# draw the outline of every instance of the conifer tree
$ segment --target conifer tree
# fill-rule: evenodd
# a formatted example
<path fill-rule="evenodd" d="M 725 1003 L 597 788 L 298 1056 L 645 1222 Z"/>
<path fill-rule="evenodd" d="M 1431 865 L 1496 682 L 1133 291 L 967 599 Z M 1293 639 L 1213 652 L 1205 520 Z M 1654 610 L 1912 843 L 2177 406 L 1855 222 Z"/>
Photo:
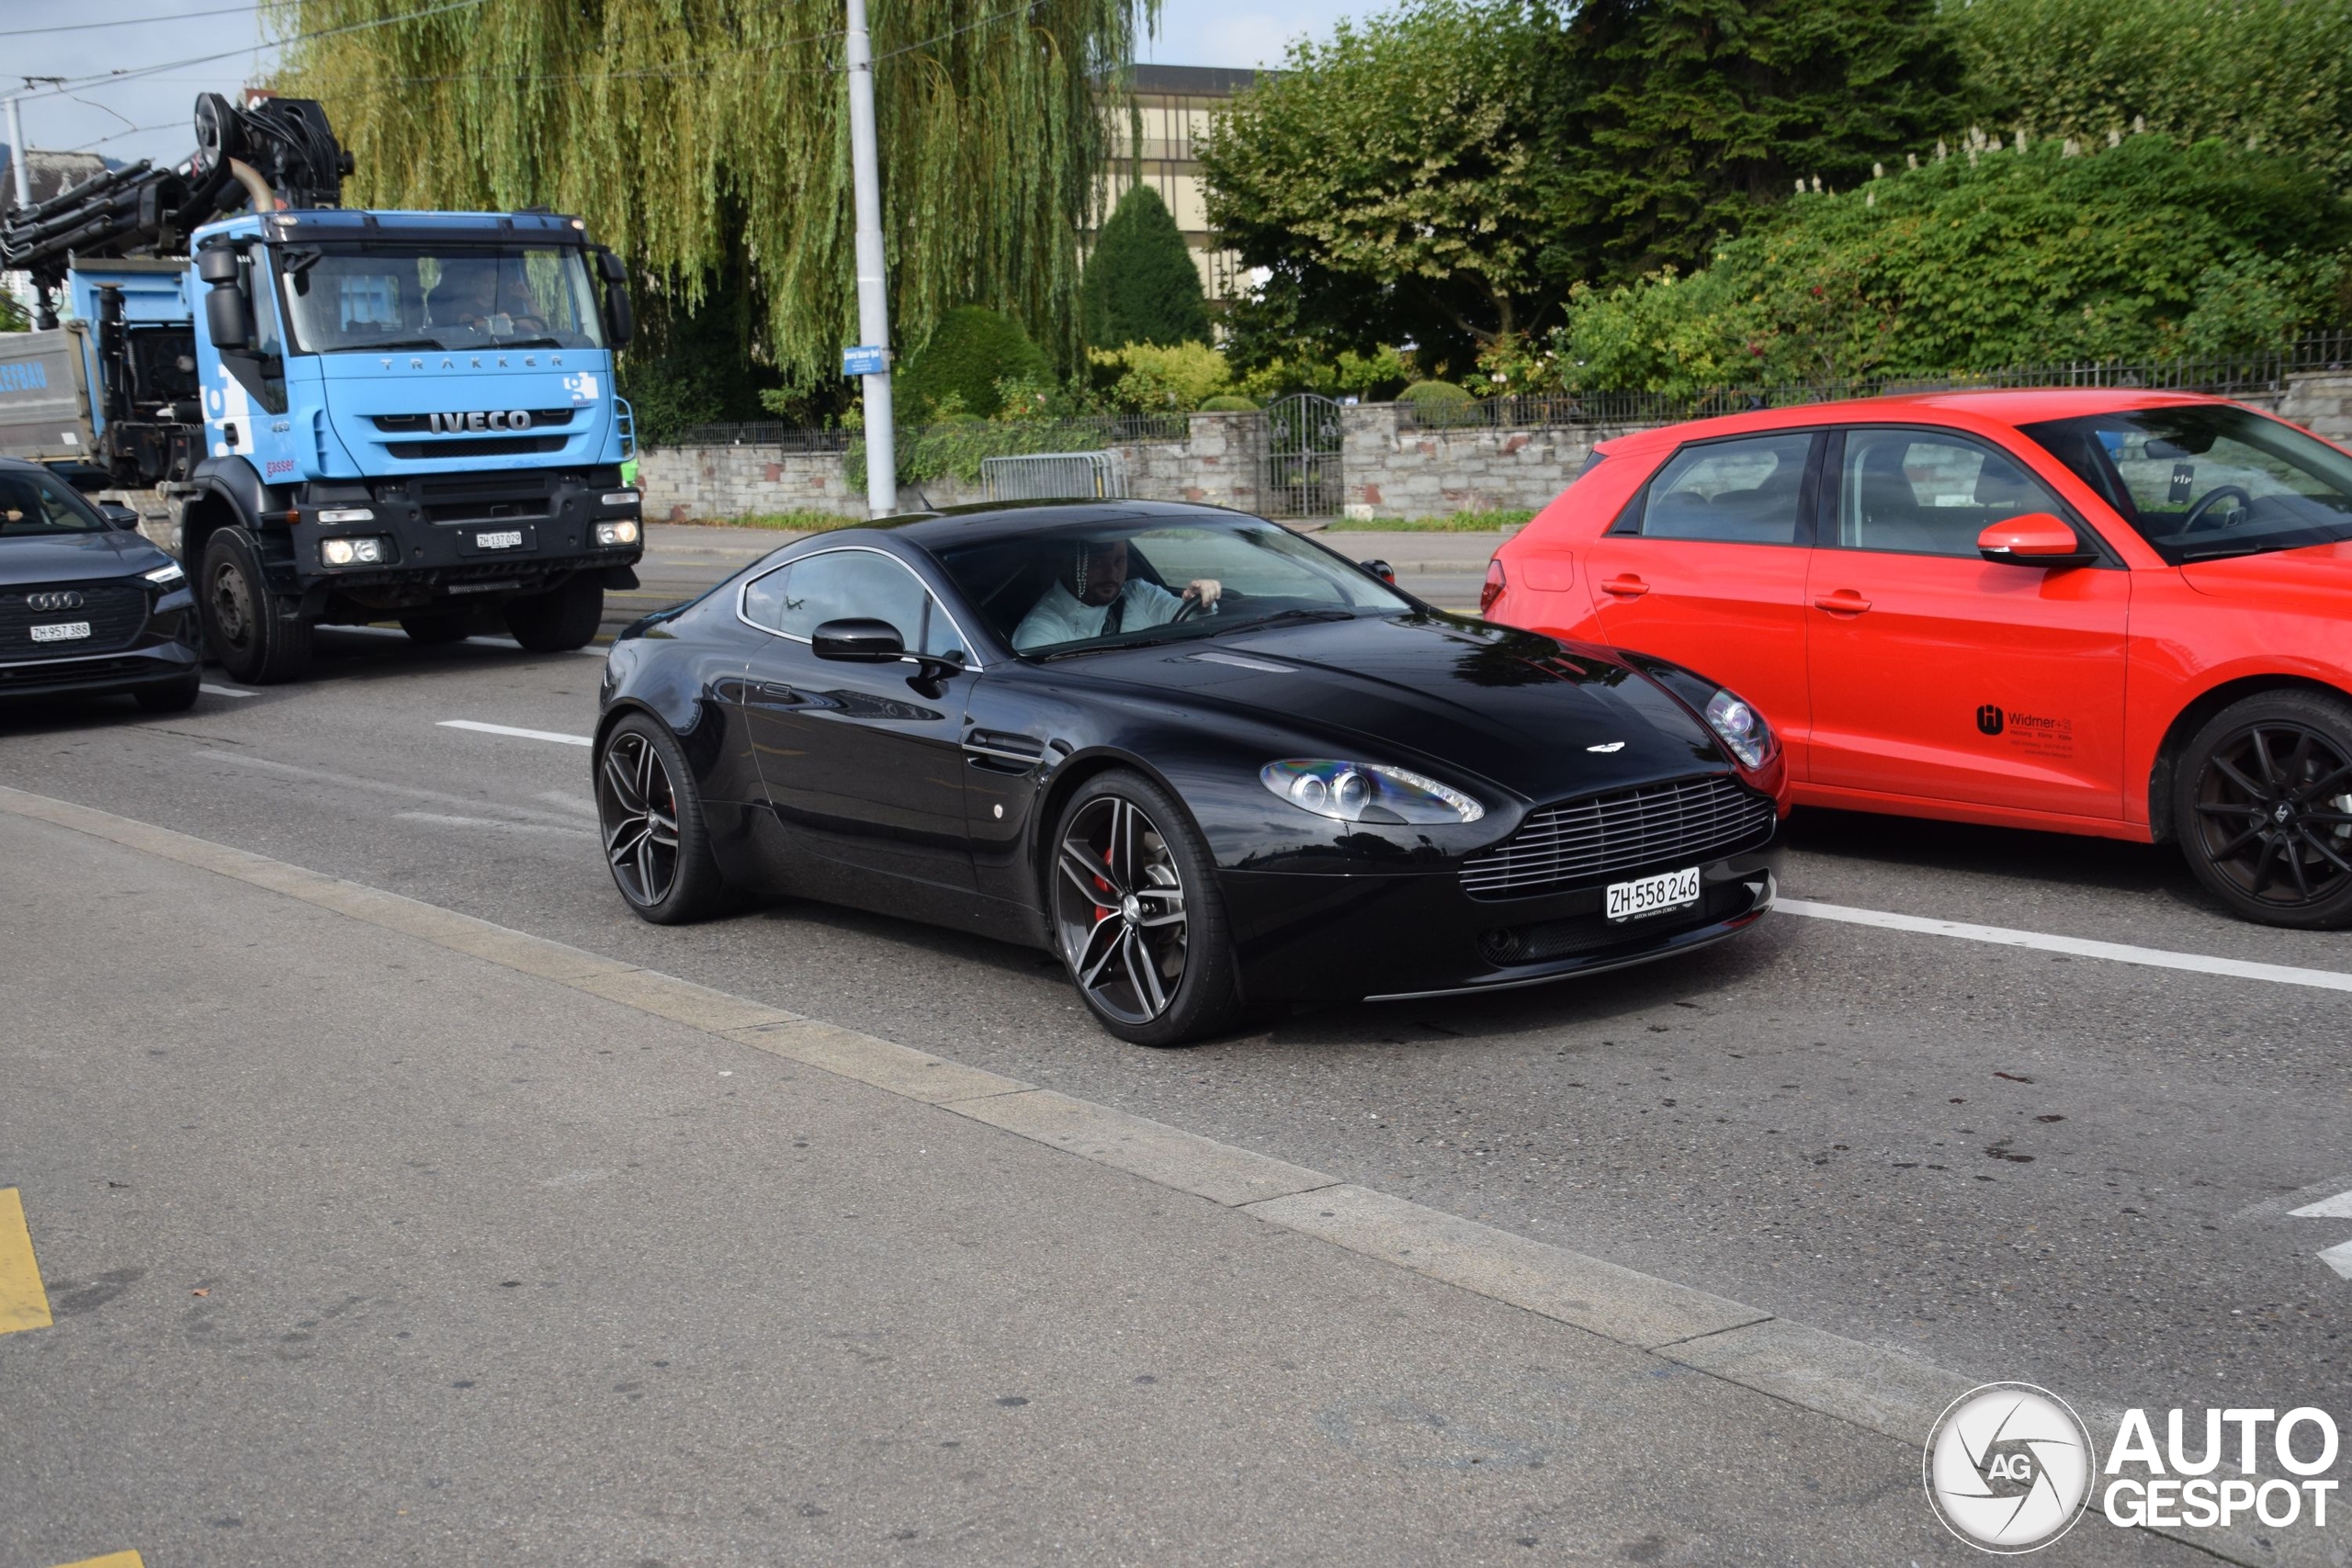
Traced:
<path fill-rule="evenodd" d="M 1138 343 L 1163 346 L 1209 340 L 1210 325 L 1204 291 L 1188 246 L 1160 196 L 1149 184 L 1138 181 L 1127 190 L 1101 232 L 1082 275 L 1080 299 L 1084 336 L 1089 344 L 1106 349 Z"/>

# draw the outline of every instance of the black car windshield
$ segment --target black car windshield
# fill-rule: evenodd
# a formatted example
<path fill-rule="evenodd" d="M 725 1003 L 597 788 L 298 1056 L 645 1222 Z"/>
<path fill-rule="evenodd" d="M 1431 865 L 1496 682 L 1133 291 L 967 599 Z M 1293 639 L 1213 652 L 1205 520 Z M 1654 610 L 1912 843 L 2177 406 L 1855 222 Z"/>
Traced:
<path fill-rule="evenodd" d="M 0 470 L 0 536 L 104 532 L 109 526 L 69 485 L 47 474 L 22 470 Z"/>
<path fill-rule="evenodd" d="M 2103 413 L 2023 426 L 2026 433 L 2080 477 L 2172 565 L 2352 539 L 2352 457 L 2278 421 L 2230 405 L 2196 404 Z"/>
<path fill-rule="evenodd" d="M 1204 516 L 1038 532 L 1015 538 L 941 547 L 935 552 L 944 570 L 992 630 L 1024 655 L 1049 654 L 1231 630 L 1276 619 L 1397 613 L 1413 609 L 1411 603 L 1351 563 L 1274 524 L 1252 518 Z M 1193 583 L 1217 584 L 1214 608 L 1204 612 Z"/>
<path fill-rule="evenodd" d="M 593 349 L 603 344 L 596 297 L 582 251 L 570 246 L 347 244 L 333 243 L 279 246 L 276 254 L 293 348 L 317 353 L 394 349 L 479 352 L 509 348 Z"/>

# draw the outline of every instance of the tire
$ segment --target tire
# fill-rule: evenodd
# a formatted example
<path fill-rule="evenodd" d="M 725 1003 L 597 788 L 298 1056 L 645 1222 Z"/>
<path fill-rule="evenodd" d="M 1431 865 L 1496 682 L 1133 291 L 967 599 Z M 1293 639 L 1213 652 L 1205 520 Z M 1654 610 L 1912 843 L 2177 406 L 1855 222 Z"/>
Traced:
<path fill-rule="evenodd" d="M 2220 712 L 2193 736 L 2179 761 L 2173 806 L 2175 833 L 2195 875 L 2241 918 L 2279 927 L 2322 931 L 2352 925 L 2352 702 L 2330 694 L 2280 690 L 2248 697 Z"/>
<path fill-rule="evenodd" d="M 1080 995 L 1103 1029 L 1129 1043 L 1156 1047 L 1192 1043 L 1229 1027 L 1239 1011 L 1234 957 L 1212 859 L 1187 812 L 1163 788 L 1138 773 L 1119 769 L 1082 784 L 1063 809 L 1052 848 L 1046 903 L 1057 948 Z"/>
<path fill-rule="evenodd" d="M 200 674 L 191 673 L 184 680 L 163 685 L 145 686 L 134 690 L 132 694 L 140 708 L 148 713 L 170 714 L 187 711 L 197 702 L 199 693 Z"/>
<path fill-rule="evenodd" d="M 403 615 L 398 622 L 411 641 L 428 646 L 447 644 L 465 638 L 469 633 L 469 618 L 463 614 Z"/>
<path fill-rule="evenodd" d="M 720 911 L 729 903 L 729 889 L 716 861 L 707 827 L 688 761 L 665 727 L 640 712 L 623 718 L 605 734 L 595 750 L 595 790 L 606 863 L 618 889 L 634 912 L 652 924 L 687 924 Z"/>
<path fill-rule="evenodd" d="M 603 585 L 595 579 L 580 573 L 548 592 L 507 601 L 503 611 L 510 632 L 526 649 L 542 652 L 571 651 L 584 647 L 596 636 L 603 615 Z"/>
<path fill-rule="evenodd" d="M 209 650 L 232 678 L 250 684 L 266 684 L 300 680 L 310 672 L 312 658 L 312 626 L 308 621 L 286 616 L 267 584 L 254 536 L 241 526 L 217 530 L 205 543 L 196 597 Z"/>

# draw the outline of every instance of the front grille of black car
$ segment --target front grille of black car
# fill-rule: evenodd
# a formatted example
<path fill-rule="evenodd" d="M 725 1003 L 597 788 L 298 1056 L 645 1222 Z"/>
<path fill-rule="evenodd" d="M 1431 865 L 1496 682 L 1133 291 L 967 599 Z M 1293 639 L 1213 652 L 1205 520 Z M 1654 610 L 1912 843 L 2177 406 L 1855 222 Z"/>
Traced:
<path fill-rule="evenodd" d="M 74 660 L 66 658 L 38 664 L 20 664 L 0 668 L 0 694 L 14 688 L 34 688 L 73 682 L 96 682 L 117 677 L 156 673 L 159 668 L 155 660 L 137 656 Z"/>
<path fill-rule="evenodd" d="M 1484 960 L 1498 967 L 1539 964 L 1667 937 L 1734 918 L 1752 908 L 1757 893 L 1744 882 L 1734 881 L 1708 886 L 1697 906 L 1628 921 L 1611 921 L 1600 913 L 1512 927 L 1496 928 L 1481 933 L 1476 943 Z"/>
<path fill-rule="evenodd" d="M 15 661 L 37 659 L 71 659 L 123 648 L 137 637 L 147 618 L 149 597 L 143 583 L 116 581 L 93 583 L 74 582 L 10 586 L 0 590 L 0 660 Z M 36 643 L 31 637 L 32 626 L 84 621 L 90 623 L 90 637 L 60 643 Z M 36 611 L 28 602 L 29 595 L 75 593 L 84 601 L 77 608 Z"/>
<path fill-rule="evenodd" d="M 1769 840 L 1776 820 L 1774 802 L 1720 774 L 1591 796 L 1537 809 L 1503 845 L 1466 859 L 1460 874 L 1464 891 L 1480 900 L 1523 897 L 1591 882 L 1611 874 L 1672 862 L 1695 863 Z"/>

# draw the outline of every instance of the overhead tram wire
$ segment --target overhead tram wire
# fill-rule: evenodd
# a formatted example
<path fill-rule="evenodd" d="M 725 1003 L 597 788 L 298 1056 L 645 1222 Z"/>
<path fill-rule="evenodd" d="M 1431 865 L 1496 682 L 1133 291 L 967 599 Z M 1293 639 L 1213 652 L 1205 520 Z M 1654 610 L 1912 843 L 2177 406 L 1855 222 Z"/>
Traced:
<path fill-rule="evenodd" d="M 251 55 L 259 48 L 282 48 L 313 39 L 346 34 L 477 7 L 488 0 L 447 0 L 443 4 L 413 11 L 333 28 L 203 56 L 163 62 L 152 65 L 72 79 L 45 92 L 22 95 L 19 101 L 31 102 L 54 96 L 70 96 L 74 90 L 140 80 L 166 71 Z"/>
<path fill-rule="evenodd" d="M 200 19 L 256 12 L 262 7 L 257 3 L 211 10 L 155 16 L 129 17 L 116 20 L 33 28 L 9 28 L 6 35 L 13 39 L 31 36 L 98 29 L 133 25 L 151 26 L 156 23 Z"/>

